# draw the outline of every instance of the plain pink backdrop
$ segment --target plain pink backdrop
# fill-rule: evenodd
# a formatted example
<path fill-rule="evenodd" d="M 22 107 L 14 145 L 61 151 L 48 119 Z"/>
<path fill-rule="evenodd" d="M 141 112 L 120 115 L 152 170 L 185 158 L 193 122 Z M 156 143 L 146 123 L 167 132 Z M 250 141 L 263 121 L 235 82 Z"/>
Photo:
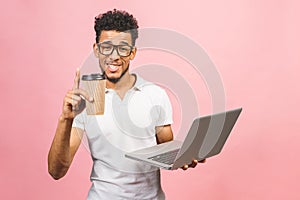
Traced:
<path fill-rule="evenodd" d="M 158 0 L 144 1 L 137 0 L 83 1 L 67 1 L 1 0 L 0 62 L 1 112 L 0 117 L 1 127 L 0 152 L 1 162 L 0 169 L 0 199 L 85 199 L 90 186 L 89 177 L 92 163 L 88 151 L 82 146 L 79 150 L 66 177 L 58 181 L 53 181 L 47 172 L 47 154 L 53 137 L 65 92 L 72 87 L 75 70 L 84 60 L 90 52 L 94 39 L 93 23 L 96 14 L 115 8 L 124 9 L 132 13 L 139 21 L 140 27 L 159 27 L 175 30 L 188 36 L 203 47 L 216 65 L 222 78 L 226 94 L 226 108 L 242 106 L 244 110 L 221 155 L 208 160 L 207 163 L 188 171 L 162 171 L 162 183 L 168 199 L 174 200 L 185 199 L 227 200 L 254 199 L 284 199 L 295 200 L 300 198 L 298 181 L 300 177 L 300 147 L 299 108 L 300 96 L 299 89 L 300 45 L 299 2 L 290 0 L 257 0 L 197 1 L 186 0 L 178 2 L 168 0 L 162 1 Z M 180 71 L 180 66 L 174 64 L 174 69 Z"/>

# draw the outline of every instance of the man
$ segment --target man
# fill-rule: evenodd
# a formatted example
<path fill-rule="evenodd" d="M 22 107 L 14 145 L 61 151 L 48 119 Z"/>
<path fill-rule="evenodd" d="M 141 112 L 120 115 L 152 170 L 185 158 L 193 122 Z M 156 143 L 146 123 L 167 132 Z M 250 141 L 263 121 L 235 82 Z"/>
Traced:
<path fill-rule="evenodd" d="M 94 54 L 99 60 L 99 65 L 104 73 L 106 80 L 105 107 L 105 114 L 96 116 L 87 115 L 85 109 L 85 101 L 93 102 L 93 98 L 84 90 L 79 88 L 80 74 L 79 70 L 76 71 L 73 89 L 68 91 L 64 99 L 62 112 L 48 157 L 48 171 L 54 179 L 59 179 L 64 176 L 69 168 L 80 143 L 84 132 L 86 132 L 93 161 L 93 169 L 91 175 L 92 185 L 88 195 L 88 199 L 165 199 L 160 182 L 160 171 L 155 167 L 149 166 L 142 163 L 125 158 L 125 152 L 173 140 L 173 135 L 171 127 L 172 119 L 172 111 L 170 102 L 164 90 L 157 86 L 144 80 L 136 74 L 129 74 L 130 61 L 134 59 L 136 52 L 135 42 L 138 36 L 138 25 L 136 19 L 126 12 L 115 10 L 97 16 L 95 20 L 96 42 L 93 46 Z M 189 165 L 182 166 L 184 170 L 197 165 L 197 159 Z"/>

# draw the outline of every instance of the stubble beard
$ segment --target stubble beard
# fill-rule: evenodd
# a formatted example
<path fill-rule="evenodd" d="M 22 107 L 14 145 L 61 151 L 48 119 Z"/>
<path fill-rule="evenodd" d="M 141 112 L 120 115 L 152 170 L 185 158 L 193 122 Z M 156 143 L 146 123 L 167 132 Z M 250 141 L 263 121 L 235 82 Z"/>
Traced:
<path fill-rule="evenodd" d="M 128 70 L 129 69 L 129 65 L 122 73 L 120 76 L 121 77 L 115 78 L 109 78 L 106 74 L 104 70 L 104 75 L 107 80 L 115 84 L 116 82 L 117 84 L 120 80 Z"/>

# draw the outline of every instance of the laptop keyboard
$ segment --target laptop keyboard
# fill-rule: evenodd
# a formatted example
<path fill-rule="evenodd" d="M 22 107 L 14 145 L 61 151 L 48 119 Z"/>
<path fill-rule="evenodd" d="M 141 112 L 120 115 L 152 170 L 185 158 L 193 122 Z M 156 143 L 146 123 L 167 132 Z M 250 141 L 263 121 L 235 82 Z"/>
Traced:
<path fill-rule="evenodd" d="M 159 162 L 170 165 L 171 164 L 173 164 L 178 152 L 181 149 L 178 149 L 174 150 L 167 152 L 151 157 L 147 158 L 158 162 Z"/>

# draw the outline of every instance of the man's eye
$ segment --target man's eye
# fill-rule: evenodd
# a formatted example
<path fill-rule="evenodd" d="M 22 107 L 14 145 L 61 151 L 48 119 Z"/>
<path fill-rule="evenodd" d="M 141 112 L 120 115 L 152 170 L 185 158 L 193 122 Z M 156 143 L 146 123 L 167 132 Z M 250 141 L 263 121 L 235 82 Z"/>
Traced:
<path fill-rule="evenodd" d="M 120 46 L 119 49 L 121 51 L 128 51 L 130 48 L 126 46 Z"/>

